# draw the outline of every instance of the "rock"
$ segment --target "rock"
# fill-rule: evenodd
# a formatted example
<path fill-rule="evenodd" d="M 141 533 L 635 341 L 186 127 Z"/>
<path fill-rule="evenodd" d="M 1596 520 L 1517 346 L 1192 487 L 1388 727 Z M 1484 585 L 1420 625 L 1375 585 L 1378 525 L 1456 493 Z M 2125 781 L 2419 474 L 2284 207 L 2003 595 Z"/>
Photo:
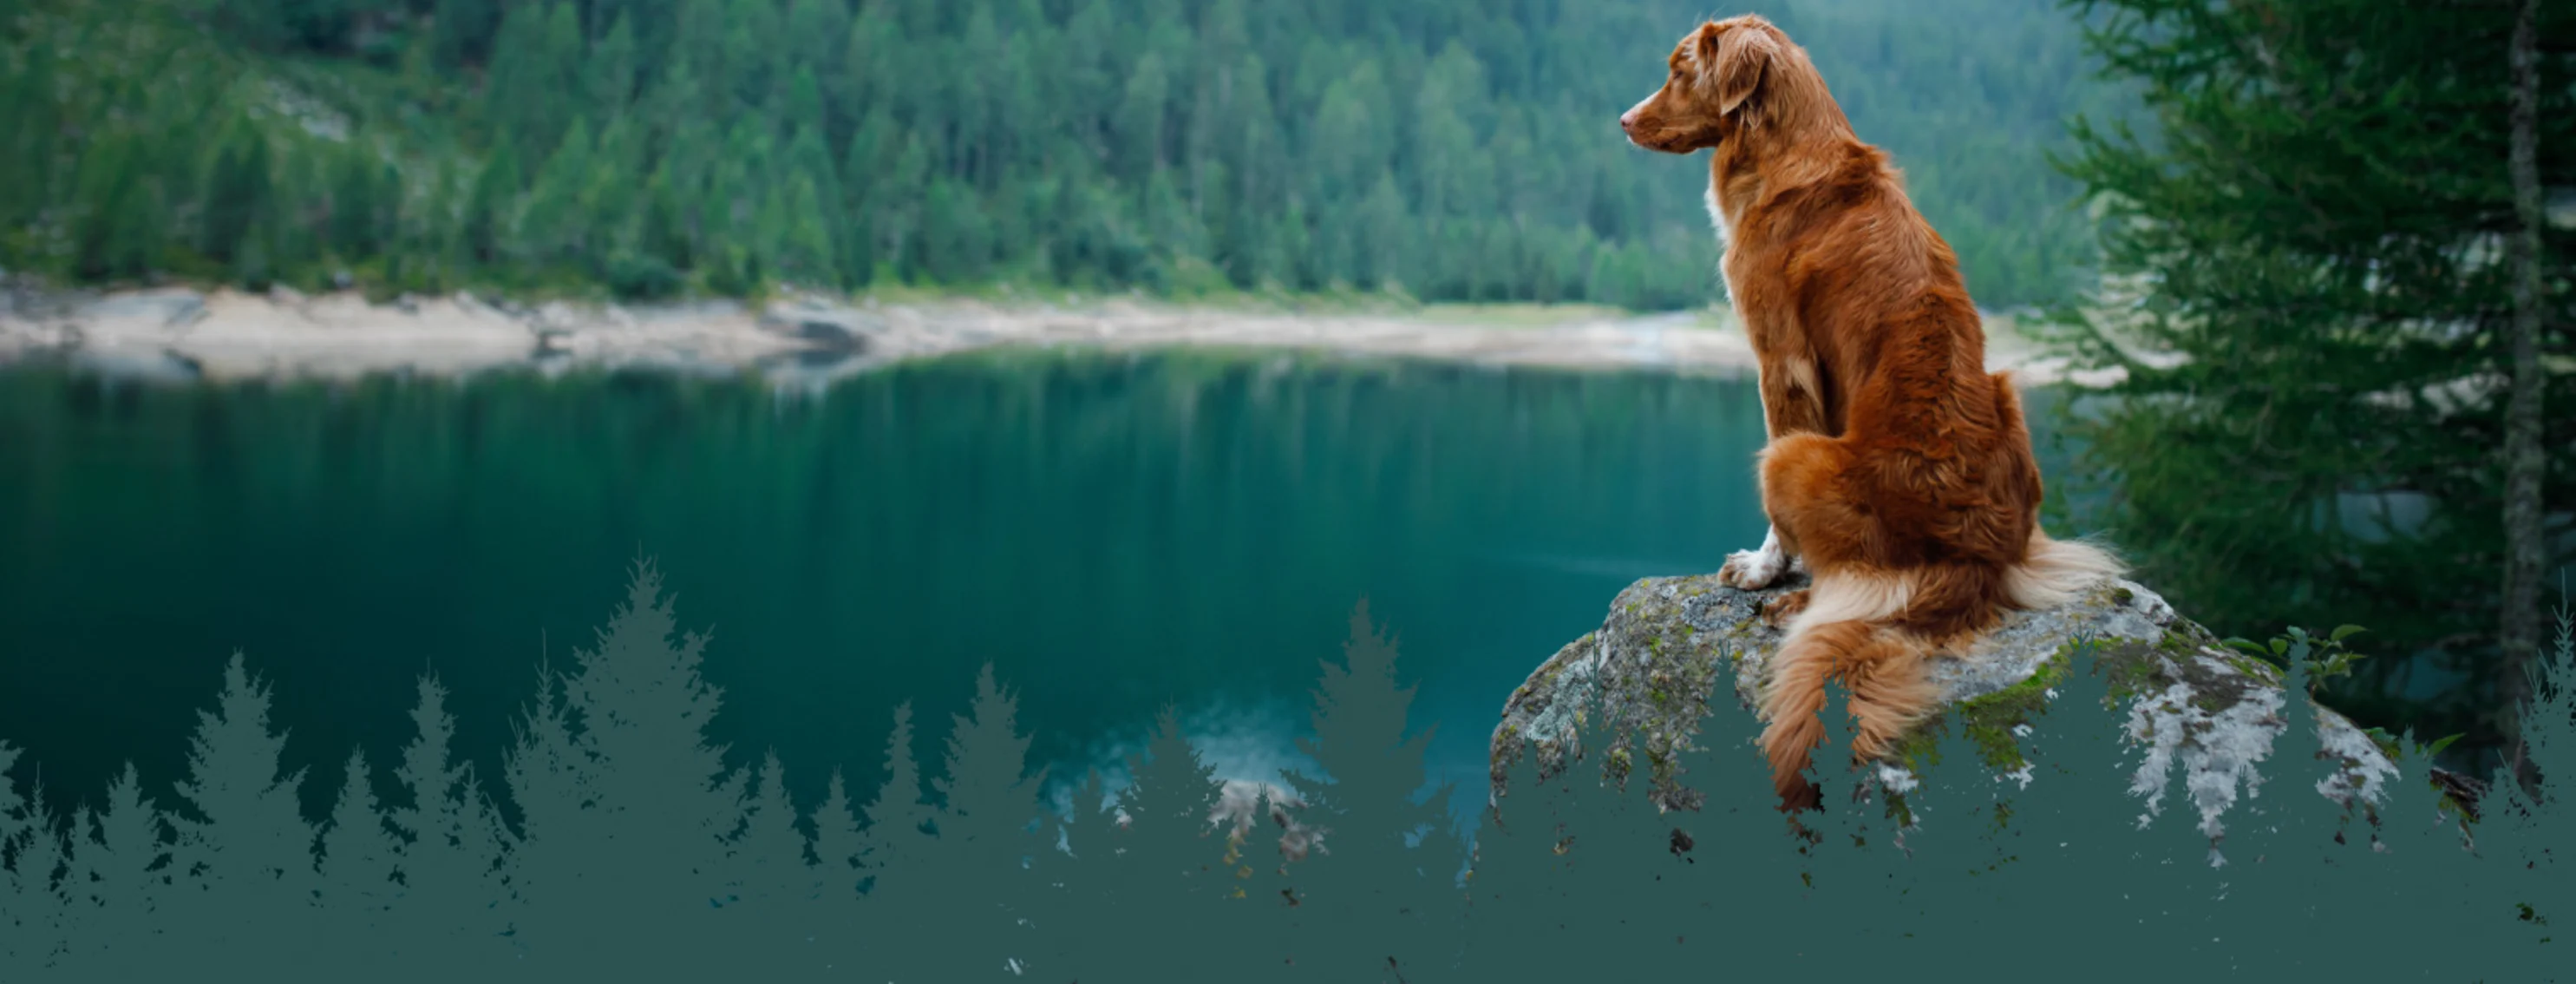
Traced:
<path fill-rule="evenodd" d="M 2053 695 L 2079 634 L 2099 640 L 2096 656 L 2110 672 L 2110 690 L 2130 706 L 2129 735 L 2151 749 L 2142 767 L 2162 775 L 2178 756 L 2189 795 L 2213 839 L 2221 833 L 2220 820 L 2284 726 L 2277 715 L 2284 696 L 2276 667 L 2228 647 L 2152 592 L 2131 581 L 2112 579 L 2063 608 L 2011 613 L 1962 660 L 1936 660 L 1933 679 L 1946 690 L 1945 710 L 1924 731 L 1957 714 L 1989 759 L 2029 781 L 2014 732 Z M 1761 592 L 1738 591 L 1710 575 L 1643 579 L 1618 594 L 1603 627 L 1564 646 L 1509 697 L 1491 741 L 1491 803 L 1498 811 L 1506 795 L 1506 770 L 1526 752 L 1535 752 L 1542 777 L 1560 773 L 1574 748 L 1572 709 L 1597 700 L 1611 744 L 1600 757 L 1605 777 L 1627 775 L 1639 757 L 1648 764 L 1651 797 L 1662 809 L 1697 809 L 1705 796 L 1672 781 L 1671 753 L 1689 748 L 1720 675 L 1730 675 L 1740 705 L 1750 712 L 1760 671 L 1778 648 L 1782 634 L 1758 615 L 1764 599 L 1807 584 L 1803 574 Z M 2369 802 L 2383 802 L 2382 784 L 2397 774 L 2389 751 L 2339 713 L 2319 707 L 2320 744 L 2343 764 L 2316 789 L 2349 808 L 2356 790 Z M 1880 789 L 1902 794 L 1914 776 L 1902 764 L 1880 763 L 1872 776 Z M 1900 747 L 1899 758 L 1928 746 L 1931 737 L 1922 735 Z M 1819 752 L 1819 769 L 1839 764 L 1829 750 Z M 2148 802 L 2152 810 L 2166 791 L 2160 786 Z"/>

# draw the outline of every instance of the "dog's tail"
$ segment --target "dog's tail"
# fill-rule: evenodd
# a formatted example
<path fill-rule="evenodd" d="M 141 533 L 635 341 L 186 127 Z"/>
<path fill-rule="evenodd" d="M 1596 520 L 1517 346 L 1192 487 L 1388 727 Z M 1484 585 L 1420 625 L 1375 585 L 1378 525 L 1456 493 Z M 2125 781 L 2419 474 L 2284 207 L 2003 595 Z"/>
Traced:
<path fill-rule="evenodd" d="M 2056 608 L 2074 601 L 2085 590 L 2106 579 L 2125 576 L 2128 565 L 2108 548 L 2090 541 L 2055 541 L 2034 523 L 2025 560 L 2004 570 L 2005 597 L 2012 606 L 2024 609 Z"/>
<path fill-rule="evenodd" d="M 1938 604 L 1966 586 L 1953 582 L 1960 572 L 1944 566 L 1878 573 L 1820 572 L 1810 590 L 1808 605 L 1790 623 L 1780 649 L 1767 664 L 1761 686 L 1761 717 L 1768 723 L 1760 740 L 1785 811 L 1815 807 L 1817 791 L 1803 776 L 1823 736 L 1824 684 L 1831 679 L 1843 680 L 1857 725 L 1853 751 L 1855 761 L 1878 758 L 1907 730 L 1937 710 L 1942 690 L 1930 680 L 1928 662 L 1937 650 L 1935 643 L 1894 623 L 1916 603 Z"/>
<path fill-rule="evenodd" d="M 2088 541 L 2052 541 L 2038 524 L 2036 512 L 2043 495 L 2037 464 L 2028 453 L 2029 438 L 2012 371 L 1990 373 L 1998 412 L 2007 425 L 2006 445 L 2012 449 L 2016 468 L 2023 470 L 2027 486 L 2030 532 L 2023 560 L 2004 569 L 2002 602 L 2021 609 L 2047 609 L 2066 604 L 2103 579 L 2125 576 L 2128 565 L 2107 547 Z"/>

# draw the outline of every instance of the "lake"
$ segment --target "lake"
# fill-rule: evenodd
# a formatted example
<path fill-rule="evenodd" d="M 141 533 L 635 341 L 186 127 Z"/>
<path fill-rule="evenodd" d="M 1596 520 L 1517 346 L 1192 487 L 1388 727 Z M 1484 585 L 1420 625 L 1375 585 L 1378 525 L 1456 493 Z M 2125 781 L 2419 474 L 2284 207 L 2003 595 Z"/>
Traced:
<path fill-rule="evenodd" d="M 564 668 L 622 602 L 635 558 L 656 560 L 683 627 L 712 630 L 702 670 L 724 695 L 710 734 L 740 760 L 776 748 L 801 807 L 811 808 L 836 765 L 863 801 L 880 785 L 893 706 L 915 702 L 916 750 L 930 772 L 985 660 L 1016 693 L 1032 762 L 1071 776 L 1139 749 L 1166 699 L 1224 776 L 1256 779 L 1296 762 L 1320 660 L 1338 658 L 1356 602 L 1397 636 L 1417 727 L 1438 723 L 1430 770 L 1461 784 L 1460 808 L 1482 804 L 1485 746 L 1506 695 L 1558 647 L 1599 625 L 1615 592 L 1639 577 L 1711 571 L 1764 533 L 1751 471 L 1763 424 L 1751 379 L 1548 371 L 1189 350 L 1143 353 L 996 351 L 898 366 L 810 395 L 781 395 L 756 383 L 641 375 L 513 375 L 335 384 L 139 385 L 33 366 L 0 373 L 0 739 L 28 751 L 56 804 L 96 798 L 129 759 L 166 807 L 200 709 L 210 707 L 234 650 L 266 680 L 313 818 L 324 815 L 352 744 L 365 748 L 387 793 L 420 673 L 434 670 L 448 687 L 460 745 L 489 781 L 544 659 Z"/>

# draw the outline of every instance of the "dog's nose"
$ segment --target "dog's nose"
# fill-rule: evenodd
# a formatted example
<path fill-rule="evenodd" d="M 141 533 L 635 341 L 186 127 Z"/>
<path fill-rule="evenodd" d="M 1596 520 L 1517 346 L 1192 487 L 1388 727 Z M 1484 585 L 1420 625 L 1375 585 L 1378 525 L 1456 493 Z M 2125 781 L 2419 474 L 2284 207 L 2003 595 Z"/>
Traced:
<path fill-rule="evenodd" d="M 1619 123 L 1623 131 L 1627 131 L 1632 130 L 1636 115 L 1636 109 L 1632 109 L 1622 114 L 1619 119 Z"/>

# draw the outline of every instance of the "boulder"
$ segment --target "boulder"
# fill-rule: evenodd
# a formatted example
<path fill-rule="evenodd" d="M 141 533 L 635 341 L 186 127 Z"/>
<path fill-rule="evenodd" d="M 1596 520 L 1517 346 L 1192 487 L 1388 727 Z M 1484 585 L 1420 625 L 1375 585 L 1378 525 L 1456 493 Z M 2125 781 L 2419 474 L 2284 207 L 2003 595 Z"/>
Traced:
<path fill-rule="evenodd" d="M 1898 762 L 1931 745 L 1930 730 L 1957 716 L 1992 766 L 2028 779 L 2016 738 L 2055 692 L 2079 638 L 2094 638 L 2113 693 L 2129 708 L 2128 735 L 2150 750 L 2140 768 L 2163 775 L 2178 758 L 2189 798 L 2214 842 L 2222 830 L 2221 819 L 2283 728 L 2281 672 L 2268 662 L 2228 647 L 2141 584 L 2109 578 L 2062 608 L 2011 613 L 1962 659 L 1934 661 L 1934 679 L 1945 691 L 1944 711 L 1898 750 Z M 1491 741 L 1491 806 L 1503 810 L 1507 770 L 1524 754 L 1535 754 L 1541 776 L 1558 775 L 1570 760 L 1598 757 L 1606 778 L 1632 776 L 1641 760 L 1652 781 L 1649 794 L 1661 809 L 1698 809 L 1706 794 L 1674 782 L 1670 764 L 1676 751 L 1689 749 L 1723 677 L 1749 715 L 1761 669 L 1779 648 L 1782 633 L 1759 614 L 1766 598 L 1807 585 L 1801 573 L 1758 593 L 1739 590 L 1706 575 L 1642 579 L 1618 594 L 1601 628 L 1569 643 L 1538 667 L 1508 699 Z M 2318 792 L 2349 808 L 2356 796 L 2383 803 L 2382 785 L 2398 774 L 2390 759 L 2395 750 L 2331 709 L 2318 708 L 2321 744 L 2342 766 L 2316 785 Z M 1575 746 L 1576 708 L 1598 708 L 1609 747 L 1587 755 Z M 1913 773 L 1901 763 L 1881 762 L 1871 778 L 1878 789 L 1899 794 L 1913 785 Z M 1819 750 L 1819 769 L 1839 766 L 1830 747 Z"/>

